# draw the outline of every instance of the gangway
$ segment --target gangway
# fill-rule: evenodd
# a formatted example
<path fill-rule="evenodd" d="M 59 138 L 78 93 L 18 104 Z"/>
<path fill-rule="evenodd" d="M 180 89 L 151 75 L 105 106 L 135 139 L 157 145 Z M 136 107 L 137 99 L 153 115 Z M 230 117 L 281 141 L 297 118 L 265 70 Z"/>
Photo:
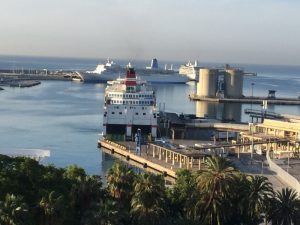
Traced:
<path fill-rule="evenodd" d="M 250 109 L 246 109 L 244 110 L 245 114 L 249 114 L 252 119 L 253 122 L 253 118 L 256 118 L 258 121 L 258 118 L 261 118 L 263 122 L 263 119 L 282 119 L 283 117 L 283 115 L 273 112 L 264 110 L 262 110 Z"/>

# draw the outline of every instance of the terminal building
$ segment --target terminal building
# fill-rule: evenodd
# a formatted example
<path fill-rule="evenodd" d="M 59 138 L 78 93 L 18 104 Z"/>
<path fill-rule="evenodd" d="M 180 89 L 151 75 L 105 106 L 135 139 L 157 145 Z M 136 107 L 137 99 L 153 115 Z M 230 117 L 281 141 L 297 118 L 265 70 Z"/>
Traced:
<path fill-rule="evenodd" d="M 261 152 L 265 152 L 268 150 L 272 150 L 274 157 L 279 158 L 284 158 L 289 156 L 291 157 L 296 156 L 300 157 L 300 119 L 294 119 L 287 118 L 283 119 L 265 119 L 263 123 L 250 124 L 249 128 L 249 132 L 241 132 L 241 138 L 242 142 L 252 141 L 257 142 L 266 142 L 264 143 L 273 142 L 278 142 L 278 144 L 273 144 L 268 147 L 267 144 L 258 149 L 254 150 Z"/>
<path fill-rule="evenodd" d="M 263 123 L 255 125 L 255 132 L 262 133 L 266 134 L 267 135 L 273 136 L 281 138 L 285 138 L 291 141 L 296 141 L 300 142 L 300 120 L 295 119 L 281 120 L 277 120 L 265 119 Z"/>

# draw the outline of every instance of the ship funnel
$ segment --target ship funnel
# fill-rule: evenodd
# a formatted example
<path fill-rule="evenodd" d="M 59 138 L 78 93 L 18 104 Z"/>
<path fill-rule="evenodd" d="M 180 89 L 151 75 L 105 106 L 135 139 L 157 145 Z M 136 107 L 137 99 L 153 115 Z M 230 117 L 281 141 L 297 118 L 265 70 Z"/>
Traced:
<path fill-rule="evenodd" d="M 132 87 L 136 86 L 137 82 L 136 84 L 136 80 L 137 80 L 134 68 L 130 67 L 128 67 L 127 70 L 125 81 L 125 85 L 128 87 Z"/>
<path fill-rule="evenodd" d="M 198 66 L 198 62 L 199 61 L 195 60 L 194 65 L 195 67 Z"/>
<path fill-rule="evenodd" d="M 132 64 L 129 62 L 126 67 L 127 68 L 133 68 Z"/>
<path fill-rule="evenodd" d="M 158 62 L 156 58 L 154 58 L 153 60 L 152 58 L 151 64 L 151 68 L 154 69 L 158 69 Z"/>

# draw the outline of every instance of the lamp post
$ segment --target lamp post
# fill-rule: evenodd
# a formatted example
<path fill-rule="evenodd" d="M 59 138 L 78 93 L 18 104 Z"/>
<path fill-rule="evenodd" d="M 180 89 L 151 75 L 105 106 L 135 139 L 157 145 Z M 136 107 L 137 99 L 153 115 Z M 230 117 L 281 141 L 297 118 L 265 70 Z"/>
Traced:
<path fill-rule="evenodd" d="M 253 87 L 255 83 L 251 83 L 251 109 L 252 111 L 253 97 Z"/>
<path fill-rule="evenodd" d="M 287 169 L 287 173 L 289 173 L 289 169 L 290 159 L 290 145 L 289 140 L 287 144 L 288 150 L 288 160 Z"/>
<path fill-rule="evenodd" d="M 251 161 L 251 166 L 253 163 L 253 159 L 254 145 L 254 133 L 253 128 L 254 130 L 254 125 L 253 123 L 249 123 L 249 126 L 251 134 L 251 150 L 250 154 L 251 153 L 250 157 Z"/>

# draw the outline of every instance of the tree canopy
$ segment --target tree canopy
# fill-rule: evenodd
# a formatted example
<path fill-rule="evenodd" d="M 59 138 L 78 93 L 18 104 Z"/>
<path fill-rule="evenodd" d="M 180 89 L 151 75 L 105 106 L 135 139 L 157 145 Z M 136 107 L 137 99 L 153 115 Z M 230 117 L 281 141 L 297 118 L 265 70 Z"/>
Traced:
<path fill-rule="evenodd" d="M 218 157 L 208 158 L 203 170 L 196 172 L 185 170 L 178 171 L 176 182 L 171 186 L 165 186 L 164 176 L 145 173 L 137 174 L 129 167 L 119 162 L 115 163 L 107 174 L 107 180 L 102 181 L 101 177 L 87 175 L 83 169 L 75 165 L 64 168 L 57 168 L 52 165 L 44 166 L 33 160 L 20 157 L 12 158 L 0 154 L 0 224 L 7 225 L 124 225 L 130 224 L 141 225 L 167 224 L 236 225 L 253 225 L 270 222 L 275 225 L 299 224 L 300 212 L 300 204 L 299 195 L 293 190 L 289 188 L 274 192 L 271 184 L 265 177 L 242 174 L 224 158 Z"/>

